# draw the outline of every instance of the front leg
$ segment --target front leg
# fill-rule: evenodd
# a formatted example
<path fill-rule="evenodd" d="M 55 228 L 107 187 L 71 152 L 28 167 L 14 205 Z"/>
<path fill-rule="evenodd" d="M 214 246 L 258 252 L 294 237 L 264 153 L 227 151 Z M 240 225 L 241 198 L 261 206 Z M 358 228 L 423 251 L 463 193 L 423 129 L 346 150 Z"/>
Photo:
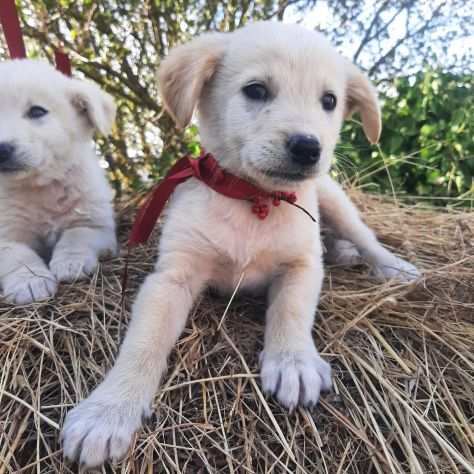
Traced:
<path fill-rule="evenodd" d="M 114 229 L 111 225 L 110 227 L 80 227 L 68 229 L 64 231 L 54 249 L 53 253 L 49 266 L 51 271 L 56 277 L 58 281 L 65 282 L 70 282 L 87 276 L 93 273 L 98 264 L 98 260 L 99 256 L 108 251 L 112 253 L 116 252 L 117 243 Z"/>
<path fill-rule="evenodd" d="M 26 304 L 47 299 L 51 297 L 56 293 L 57 287 L 57 282 L 55 276 L 51 273 L 42 259 L 34 250 L 23 243 L 15 242 L 4 240 L 0 240 L 0 285 L 3 289 L 3 293 L 7 301 L 16 304 Z"/>
<path fill-rule="evenodd" d="M 275 395 L 279 402 L 291 411 L 299 404 L 310 407 L 318 402 L 321 390 L 329 390 L 332 384 L 330 365 L 320 357 L 312 337 L 312 329 L 323 278 L 322 262 L 315 257 L 315 261 L 296 262 L 286 267 L 284 271 L 271 285 L 269 291 L 269 307 L 267 311 L 264 347 L 261 357 L 261 378 L 264 391 Z"/>
<path fill-rule="evenodd" d="M 318 178 L 317 182 L 318 196 L 321 214 L 324 220 L 341 240 L 329 246 L 329 257 L 335 263 L 347 262 L 351 259 L 357 263 L 357 253 L 371 265 L 373 273 L 378 279 L 389 279 L 393 278 L 403 281 L 412 281 L 420 276 L 419 270 L 410 263 L 393 254 L 382 246 L 374 234 L 362 220 L 356 208 L 349 198 L 342 189 L 333 179 L 326 175 Z M 350 243 L 354 244 L 355 248 L 351 247 Z"/>
<path fill-rule="evenodd" d="M 118 460 L 125 455 L 134 434 L 140 427 L 144 418 L 150 414 L 152 401 L 166 366 L 167 357 L 184 327 L 190 310 L 195 299 L 206 283 L 205 264 L 196 259 L 177 255 L 162 260 L 156 273 L 148 277 L 140 290 L 134 305 L 131 322 L 115 365 L 102 383 L 92 393 L 89 397 L 67 415 L 62 433 L 65 456 L 72 460 L 76 459 L 87 468 L 97 466 L 109 459 Z"/>

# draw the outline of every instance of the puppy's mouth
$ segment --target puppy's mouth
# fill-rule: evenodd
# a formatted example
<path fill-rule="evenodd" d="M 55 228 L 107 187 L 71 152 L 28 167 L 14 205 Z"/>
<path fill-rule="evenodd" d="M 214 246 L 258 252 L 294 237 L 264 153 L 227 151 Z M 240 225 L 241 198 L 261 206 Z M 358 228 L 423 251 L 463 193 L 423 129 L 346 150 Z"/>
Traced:
<path fill-rule="evenodd" d="M 10 174 L 19 173 L 27 170 L 27 166 L 17 163 L 10 162 L 6 162 L 4 163 L 0 163 L 0 173 L 3 174 Z"/>
<path fill-rule="evenodd" d="M 312 177 L 313 173 L 309 173 L 300 171 L 285 171 L 287 172 L 276 170 L 261 170 L 260 172 L 269 178 L 276 179 L 280 181 L 289 181 L 294 182 L 303 181 L 311 177 Z"/>
<path fill-rule="evenodd" d="M 8 159 L 0 160 L 0 174 L 15 174 L 29 171 L 31 168 L 28 163 L 31 161 L 29 154 L 22 150 L 18 150 L 11 155 Z"/>
<path fill-rule="evenodd" d="M 261 168 L 251 164 L 251 169 L 252 167 L 254 177 L 270 181 L 279 186 L 287 184 L 288 185 L 292 184 L 296 185 L 302 182 L 315 177 L 317 174 L 317 169 L 312 169 L 300 170 L 294 169 L 286 170 L 270 168 Z"/>

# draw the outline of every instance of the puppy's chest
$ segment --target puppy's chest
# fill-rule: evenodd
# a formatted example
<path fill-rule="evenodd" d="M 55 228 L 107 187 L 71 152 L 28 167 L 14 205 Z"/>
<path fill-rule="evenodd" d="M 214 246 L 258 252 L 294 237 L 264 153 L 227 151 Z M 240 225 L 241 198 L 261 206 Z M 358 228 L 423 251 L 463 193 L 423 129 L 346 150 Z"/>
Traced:
<path fill-rule="evenodd" d="M 274 209 L 272 215 L 261 221 L 249 211 L 231 216 L 215 224 L 215 234 L 213 240 L 215 244 L 218 256 L 215 263 L 214 281 L 216 285 L 228 290 L 234 287 L 241 280 L 242 287 L 255 289 L 266 285 L 270 279 L 286 265 L 318 252 L 319 238 L 319 231 L 316 224 L 312 223 L 306 216 L 297 214 L 300 210 L 292 209 Z"/>
<path fill-rule="evenodd" d="M 179 251 L 199 255 L 212 274 L 210 284 L 225 291 L 232 290 L 240 279 L 243 288 L 248 287 L 253 289 L 266 285 L 273 275 L 284 267 L 307 257 L 313 258 L 321 253 L 319 226 L 300 210 L 287 203 L 282 203 L 277 207 L 271 207 L 269 215 L 262 221 L 252 212 L 252 203 L 227 198 L 213 192 L 198 182 L 191 181 L 179 186 L 167 210 L 167 215 L 160 242 L 160 253 L 165 253 Z M 317 219 L 318 211 L 315 193 L 310 189 L 305 196 L 301 195 L 299 202 Z"/>

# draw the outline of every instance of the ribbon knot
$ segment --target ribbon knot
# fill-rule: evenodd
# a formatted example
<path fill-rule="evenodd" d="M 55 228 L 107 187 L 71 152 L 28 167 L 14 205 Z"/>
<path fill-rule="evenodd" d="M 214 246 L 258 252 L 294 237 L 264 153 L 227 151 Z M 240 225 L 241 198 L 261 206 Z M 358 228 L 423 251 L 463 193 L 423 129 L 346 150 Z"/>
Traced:
<path fill-rule="evenodd" d="M 196 158 L 186 157 L 189 161 L 194 177 L 210 185 L 211 187 L 222 183 L 225 178 L 224 172 L 220 167 L 215 159 L 210 154 L 202 153 L 199 158 L 195 159 Z"/>
<path fill-rule="evenodd" d="M 223 183 L 225 179 L 225 175 L 223 171 L 218 164 L 217 161 L 213 160 L 211 155 L 211 158 L 206 160 L 209 160 L 209 164 L 208 169 L 210 175 L 209 178 L 209 182 L 211 186 L 213 186 L 218 185 Z"/>

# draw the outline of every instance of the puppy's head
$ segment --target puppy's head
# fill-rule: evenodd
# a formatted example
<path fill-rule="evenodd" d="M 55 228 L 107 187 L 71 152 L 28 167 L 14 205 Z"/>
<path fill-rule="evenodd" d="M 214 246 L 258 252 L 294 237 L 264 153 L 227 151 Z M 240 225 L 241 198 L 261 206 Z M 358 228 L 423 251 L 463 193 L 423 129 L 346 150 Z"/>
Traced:
<path fill-rule="evenodd" d="M 186 126 L 198 108 L 201 138 L 204 146 L 230 171 L 243 175 L 267 187 L 294 186 L 329 170 L 331 159 L 343 120 L 355 112 L 360 112 L 365 133 L 372 143 L 377 142 L 381 129 L 380 111 L 375 90 L 366 77 L 354 66 L 339 55 L 320 34 L 296 25 L 286 25 L 274 22 L 263 22 L 250 25 L 229 34 L 215 33 L 206 34 L 185 45 L 175 48 L 163 62 L 158 73 L 159 86 L 165 107 L 180 127 Z"/>
<path fill-rule="evenodd" d="M 72 160 L 77 159 L 77 147 L 89 143 L 96 129 L 105 134 L 110 132 L 115 115 L 115 106 L 111 97 L 102 91 L 95 84 L 66 77 L 45 62 L 34 60 L 14 60 L 0 62 L 0 178 L 7 176 L 12 179 L 69 167 Z"/>

